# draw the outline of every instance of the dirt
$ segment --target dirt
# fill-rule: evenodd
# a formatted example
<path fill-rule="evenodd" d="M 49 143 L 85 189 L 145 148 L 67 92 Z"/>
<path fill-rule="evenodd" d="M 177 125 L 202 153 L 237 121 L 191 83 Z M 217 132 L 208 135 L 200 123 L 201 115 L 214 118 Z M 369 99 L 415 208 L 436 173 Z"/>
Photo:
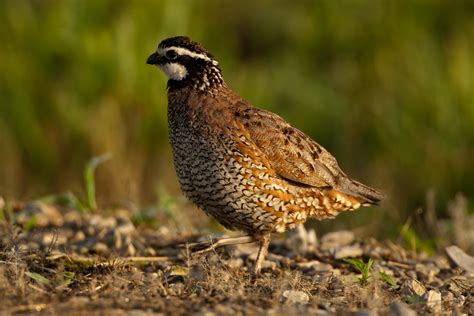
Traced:
<path fill-rule="evenodd" d="M 379 314 L 406 315 L 414 314 L 471 313 L 474 309 L 474 273 L 469 266 L 471 257 L 458 248 L 450 248 L 451 259 L 442 250 L 430 256 L 406 249 L 390 241 L 378 241 L 374 239 L 359 239 L 350 231 L 334 232 L 317 238 L 314 230 L 306 230 L 303 226 L 287 235 L 274 235 L 260 278 L 254 279 L 248 271 L 255 258 L 257 245 L 249 244 L 222 247 L 204 254 L 195 254 L 197 242 L 202 242 L 211 237 L 172 232 L 164 227 L 156 229 L 134 223 L 131 211 L 117 209 L 106 216 L 99 213 L 82 213 L 72 209 L 42 203 L 34 202 L 12 206 L 0 223 L 0 309 L 7 313 L 16 314 L 34 313 L 79 315 L 92 313 L 122 315 L 181 314 L 211 315 L 294 314 L 299 313 L 323 315 L 342 314 L 374 315 Z M 358 272 L 357 265 L 367 270 L 365 274 Z"/>

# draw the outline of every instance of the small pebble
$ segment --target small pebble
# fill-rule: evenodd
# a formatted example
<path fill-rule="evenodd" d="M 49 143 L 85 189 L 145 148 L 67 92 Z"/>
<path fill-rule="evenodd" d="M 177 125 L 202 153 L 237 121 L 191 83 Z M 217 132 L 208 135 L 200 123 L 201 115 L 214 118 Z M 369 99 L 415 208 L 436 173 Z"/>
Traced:
<path fill-rule="evenodd" d="M 93 250 L 97 253 L 99 254 L 103 254 L 107 252 L 108 250 L 108 246 L 100 241 L 93 246 Z"/>
<path fill-rule="evenodd" d="M 336 259 L 340 259 L 352 257 L 358 257 L 362 256 L 363 252 L 362 248 L 358 245 L 354 245 L 346 246 L 339 248 L 337 248 L 334 253 L 334 258 Z"/>
<path fill-rule="evenodd" d="M 411 279 L 406 281 L 402 284 L 401 289 L 402 294 L 407 296 L 410 295 L 415 295 L 422 296 L 426 293 L 426 289 L 425 286 L 415 279 Z"/>
<path fill-rule="evenodd" d="M 474 257 L 470 256 L 463 251 L 463 250 L 458 247 L 453 245 L 454 246 L 450 246 L 445 249 L 448 256 L 452 261 L 456 265 L 462 268 L 468 272 L 470 273 L 474 273 Z"/>
<path fill-rule="evenodd" d="M 329 250 L 338 247 L 345 246 L 350 244 L 355 240 L 355 236 L 353 232 L 349 231 L 339 231 L 335 232 L 332 232 L 325 235 L 321 238 L 321 249 L 324 250 Z"/>
<path fill-rule="evenodd" d="M 122 235 L 117 231 L 114 231 L 113 236 L 114 241 L 114 245 L 115 249 L 121 249 L 123 245 L 122 239 Z"/>
<path fill-rule="evenodd" d="M 156 252 L 153 248 L 149 247 L 146 247 L 145 250 L 145 254 L 148 256 L 156 256 Z"/>
<path fill-rule="evenodd" d="M 309 302 L 309 298 L 308 294 L 302 291 L 290 290 L 285 290 L 280 298 L 280 301 L 290 305 L 297 304 L 306 304 Z"/>
<path fill-rule="evenodd" d="M 317 260 L 313 260 L 313 261 L 304 262 L 300 263 L 297 263 L 296 266 L 301 269 L 310 269 L 314 271 L 321 272 L 330 271 L 334 268 L 329 264 L 323 263 Z"/>
<path fill-rule="evenodd" d="M 430 290 L 425 294 L 423 298 L 426 300 L 427 307 L 429 308 L 431 312 L 435 313 L 439 313 L 443 310 L 442 309 L 441 293 L 435 290 Z"/>
<path fill-rule="evenodd" d="M 73 239 L 73 241 L 83 241 L 85 238 L 86 237 L 83 231 L 79 230 L 75 235 Z"/>
<path fill-rule="evenodd" d="M 127 252 L 129 256 L 133 256 L 132 257 L 136 255 L 136 250 L 135 246 L 131 243 L 130 243 L 127 248 Z"/>
<path fill-rule="evenodd" d="M 358 311 L 352 314 L 354 316 L 375 316 L 378 314 L 374 311 L 365 310 L 362 310 Z"/>
<path fill-rule="evenodd" d="M 81 214 L 77 211 L 70 211 L 66 213 L 65 212 L 64 219 L 65 223 L 69 225 L 79 225 L 82 219 L 81 218 Z"/>
<path fill-rule="evenodd" d="M 418 314 L 413 310 L 406 304 L 399 301 L 396 301 L 391 304 L 390 305 L 389 310 L 389 314 L 387 315 L 394 316 L 415 316 Z"/>
<path fill-rule="evenodd" d="M 233 258 L 228 260 L 227 261 L 227 266 L 228 266 L 233 269 L 237 269 L 243 266 L 244 263 L 242 258 Z"/>

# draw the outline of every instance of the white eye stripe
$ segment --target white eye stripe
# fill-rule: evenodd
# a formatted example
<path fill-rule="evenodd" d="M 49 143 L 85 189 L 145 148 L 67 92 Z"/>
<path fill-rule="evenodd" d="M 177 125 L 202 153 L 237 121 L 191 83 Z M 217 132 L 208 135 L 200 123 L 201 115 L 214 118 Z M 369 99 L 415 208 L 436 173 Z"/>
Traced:
<path fill-rule="evenodd" d="M 217 61 L 213 60 L 207 56 L 206 55 L 193 52 L 185 48 L 172 46 L 173 47 L 163 48 L 158 48 L 157 53 L 161 55 L 164 55 L 167 51 L 172 50 L 173 50 L 179 55 L 185 55 L 194 58 L 202 59 L 207 61 L 211 61 L 215 66 L 219 63 Z"/>

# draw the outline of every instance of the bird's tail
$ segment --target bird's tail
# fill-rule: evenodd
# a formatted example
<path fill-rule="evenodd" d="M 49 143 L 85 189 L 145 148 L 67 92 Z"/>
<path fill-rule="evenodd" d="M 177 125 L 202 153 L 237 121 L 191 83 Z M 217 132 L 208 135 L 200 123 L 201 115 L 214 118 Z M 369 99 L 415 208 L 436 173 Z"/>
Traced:
<path fill-rule="evenodd" d="M 364 206 L 377 205 L 383 200 L 384 194 L 372 188 L 352 179 L 345 178 L 345 179 L 339 181 L 339 187 L 328 188 L 323 195 L 322 204 L 324 207 L 324 215 L 319 212 L 315 212 L 315 217 L 319 219 L 336 216 L 339 213 L 345 211 L 352 211 Z"/>
<path fill-rule="evenodd" d="M 380 203 L 385 197 L 385 195 L 379 191 L 375 189 L 361 183 L 355 180 L 345 178 L 341 186 L 336 190 L 356 199 L 364 206 L 372 205 L 376 205 Z"/>

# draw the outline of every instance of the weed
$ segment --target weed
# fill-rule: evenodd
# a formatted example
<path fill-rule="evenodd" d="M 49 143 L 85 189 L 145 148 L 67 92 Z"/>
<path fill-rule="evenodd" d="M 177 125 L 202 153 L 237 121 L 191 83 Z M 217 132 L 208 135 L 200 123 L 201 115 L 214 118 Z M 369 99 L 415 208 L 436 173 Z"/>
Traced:
<path fill-rule="evenodd" d="M 37 216 L 33 215 L 24 223 L 23 228 L 25 231 L 29 231 L 36 227 L 36 217 Z"/>
<path fill-rule="evenodd" d="M 424 301 L 423 298 L 417 295 L 409 295 L 405 297 L 405 302 L 409 304 L 419 304 L 423 302 Z"/>
<path fill-rule="evenodd" d="M 111 158 L 111 153 L 107 153 L 100 156 L 97 156 L 91 159 L 87 164 L 84 170 L 84 177 L 86 193 L 86 206 L 88 209 L 95 210 L 97 209 L 97 206 L 95 192 L 95 185 L 94 176 L 97 166 Z"/>
<path fill-rule="evenodd" d="M 82 201 L 72 192 L 67 192 L 45 196 L 38 199 L 40 201 L 48 204 L 52 204 L 79 211 L 80 213 L 84 213 L 86 207 Z"/>
<path fill-rule="evenodd" d="M 357 276 L 357 281 L 363 286 L 367 285 L 370 278 L 371 277 L 370 270 L 373 263 L 373 261 L 370 257 L 367 263 L 364 263 L 362 260 L 353 258 L 348 258 L 343 260 L 348 263 L 362 274 L 358 278 Z"/>
<path fill-rule="evenodd" d="M 38 273 L 26 271 L 25 274 L 30 278 L 40 285 L 43 286 L 49 285 L 50 284 L 50 280 Z"/>
<path fill-rule="evenodd" d="M 383 272 L 379 272 L 379 278 L 386 283 L 393 287 L 397 286 L 397 282 L 389 275 Z"/>
<path fill-rule="evenodd" d="M 409 247 L 415 252 L 422 252 L 430 256 L 434 254 L 436 248 L 435 244 L 436 244 L 434 240 L 428 240 L 430 239 L 425 240 L 419 237 L 413 229 L 406 225 L 404 225 L 400 231 L 400 234 L 403 238 L 408 247 Z"/>
<path fill-rule="evenodd" d="M 12 213 L 13 212 L 11 207 L 12 206 L 4 202 L 3 198 L 0 197 L 0 222 L 4 221 L 8 223 L 11 223 Z"/>

